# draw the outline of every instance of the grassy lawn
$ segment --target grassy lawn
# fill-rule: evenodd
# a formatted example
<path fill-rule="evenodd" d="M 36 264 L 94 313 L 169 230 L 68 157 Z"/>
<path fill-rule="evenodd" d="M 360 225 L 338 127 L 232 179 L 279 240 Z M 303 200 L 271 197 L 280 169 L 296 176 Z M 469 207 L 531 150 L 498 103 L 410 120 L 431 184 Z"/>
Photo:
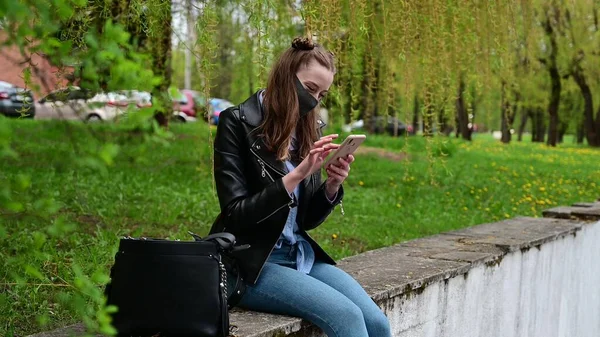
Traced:
<path fill-rule="evenodd" d="M 118 244 L 118 237 L 125 235 L 188 239 L 188 229 L 204 236 L 218 212 L 218 204 L 213 185 L 209 128 L 202 123 L 171 126 L 171 139 L 144 139 L 143 135 L 128 133 L 109 125 L 88 126 L 47 121 L 0 120 L 0 154 L 2 133 L 12 132 L 10 145 L 19 155 L 19 160 L 0 156 L 0 336 L 19 336 L 72 323 L 81 319 L 76 312 L 93 313 L 83 283 L 82 275 L 90 275 L 91 286 L 100 291 Z M 395 243 L 437 233 L 521 215 L 540 216 L 543 209 L 580 201 L 591 201 L 600 197 L 600 151 L 568 144 L 555 148 L 527 142 L 504 145 L 486 135 L 476 135 L 473 144 L 450 138 L 427 139 L 416 137 L 394 139 L 383 136 L 369 136 L 366 143 L 369 147 L 380 148 L 359 154 L 346 184 L 345 215 L 337 208 L 325 224 L 313 232 L 314 236 L 336 259 Z"/>

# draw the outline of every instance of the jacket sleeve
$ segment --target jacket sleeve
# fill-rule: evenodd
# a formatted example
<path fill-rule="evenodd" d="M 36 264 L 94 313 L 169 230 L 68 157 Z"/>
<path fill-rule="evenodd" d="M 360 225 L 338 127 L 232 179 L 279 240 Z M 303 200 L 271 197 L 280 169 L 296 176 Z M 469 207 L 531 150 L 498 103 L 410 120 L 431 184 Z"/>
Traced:
<path fill-rule="evenodd" d="M 334 200 L 330 201 L 327 197 L 325 187 L 325 183 L 321 181 L 321 173 L 320 171 L 315 174 L 315 184 L 320 187 L 312 194 L 304 223 L 304 230 L 310 230 L 315 228 L 322 224 L 333 210 L 336 205 L 342 202 L 344 193 L 343 186 L 340 187 Z"/>
<path fill-rule="evenodd" d="M 237 110 L 233 108 L 223 111 L 220 115 L 214 147 L 214 171 L 217 193 L 221 210 L 221 219 L 229 230 L 238 231 L 243 231 L 256 228 L 252 226 L 261 222 L 283 208 L 292 205 L 296 201 L 287 193 L 281 177 L 257 193 L 250 194 L 246 172 L 249 147 L 245 145 L 245 134 L 238 115 L 233 112 Z"/>

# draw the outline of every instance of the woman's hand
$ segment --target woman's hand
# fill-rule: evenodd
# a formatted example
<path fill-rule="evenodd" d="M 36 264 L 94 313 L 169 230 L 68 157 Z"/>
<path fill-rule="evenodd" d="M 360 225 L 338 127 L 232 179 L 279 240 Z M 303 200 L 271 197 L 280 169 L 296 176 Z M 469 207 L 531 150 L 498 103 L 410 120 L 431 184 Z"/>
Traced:
<path fill-rule="evenodd" d="M 326 172 L 328 177 L 326 181 L 326 192 L 329 199 L 333 199 L 338 191 L 341 185 L 349 175 L 350 168 L 350 164 L 354 161 L 353 155 L 349 155 L 344 158 L 339 158 L 337 163 L 332 163 L 326 167 Z"/>
<path fill-rule="evenodd" d="M 322 137 L 316 142 L 310 152 L 298 166 L 284 177 L 283 181 L 287 191 L 291 193 L 300 182 L 315 172 L 319 170 L 323 163 L 325 158 L 329 155 L 330 152 L 338 148 L 340 144 L 334 144 L 331 142 L 339 136 L 336 134 L 331 134 Z"/>
<path fill-rule="evenodd" d="M 320 138 L 320 140 L 314 143 L 314 146 L 307 157 L 297 166 L 295 170 L 302 178 L 301 180 L 309 176 L 315 172 L 319 170 L 323 163 L 325 158 L 329 155 L 330 152 L 338 148 L 339 146 L 338 144 L 334 144 L 331 142 L 339 136 L 336 134 L 332 134 Z"/>

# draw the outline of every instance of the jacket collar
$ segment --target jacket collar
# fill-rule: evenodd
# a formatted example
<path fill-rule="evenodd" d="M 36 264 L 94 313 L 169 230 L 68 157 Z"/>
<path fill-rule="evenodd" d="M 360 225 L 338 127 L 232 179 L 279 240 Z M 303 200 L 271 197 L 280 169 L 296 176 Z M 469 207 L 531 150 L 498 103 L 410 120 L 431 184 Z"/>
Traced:
<path fill-rule="evenodd" d="M 240 118 L 246 123 L 254 127 L 258 127 L 262 123 L 263 119 L 263 111 L 261 105 L 259 96 L 264 92 L 264 89 L 261 89 L 251 96 L 245 102 L 241 103 L 239 108 Z M 323 129 L 326 125 L 321 118 L 317 118 L 317 123 L 320 129 Z"/>

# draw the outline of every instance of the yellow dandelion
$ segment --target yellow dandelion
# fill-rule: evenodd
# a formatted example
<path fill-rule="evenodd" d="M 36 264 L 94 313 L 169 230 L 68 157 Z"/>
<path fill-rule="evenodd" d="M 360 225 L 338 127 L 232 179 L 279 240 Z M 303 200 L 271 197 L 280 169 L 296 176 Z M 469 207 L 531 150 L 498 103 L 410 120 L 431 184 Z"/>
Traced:
<path fill-rule="evenodd" d="M 334 233 L 333 235 L 332 233 L 332 239 L 334 240 L 338 238 L 338 235 Z"/>
<path fill-rule="evenodd" d="M 364 186 L 364 182 L 363 181 L 359 181 L 359 185 L 362 186 Z"/>

